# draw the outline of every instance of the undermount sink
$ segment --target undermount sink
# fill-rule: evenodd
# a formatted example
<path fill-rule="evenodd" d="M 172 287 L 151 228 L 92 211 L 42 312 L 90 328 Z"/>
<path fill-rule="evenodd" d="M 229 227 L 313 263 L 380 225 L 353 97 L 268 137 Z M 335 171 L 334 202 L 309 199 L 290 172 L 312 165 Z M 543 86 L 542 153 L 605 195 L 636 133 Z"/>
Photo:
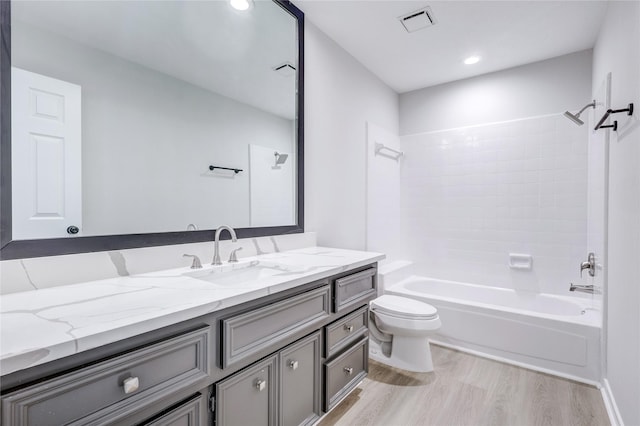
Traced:
<path fill-rule="evenodd" d="M 254 261 L 242 262 L 235 264 L 229 264 L 218 266 L 213 266 L 209 268 L 185 273 L 183 275 L 208 282 L 216 285 L 232 287 L 241 287 L 248 284 L 256 284 L 257 281 L 279 275 L 286 275 L 302 271 L 301 269 L 275 262 L 261 261 Z"/>

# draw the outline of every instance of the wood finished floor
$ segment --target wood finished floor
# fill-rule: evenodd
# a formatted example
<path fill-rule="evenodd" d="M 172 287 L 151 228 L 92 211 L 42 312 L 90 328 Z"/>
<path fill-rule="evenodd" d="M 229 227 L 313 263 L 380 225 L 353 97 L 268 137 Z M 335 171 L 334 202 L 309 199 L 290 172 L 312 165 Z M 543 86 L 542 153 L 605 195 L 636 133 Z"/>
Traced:
<path fill-rule="evenodd" d="M 432 345 L 432 355 L 436 371 L 432 373 L 411 373 L 370 361 L 368 378 L 319 423 L 320 426 L 337 425 L 372 425 L 389 426 L 412 425 L 468 425 L 472 426 L 491 425 L 521 426 L 536 425 L 572 425 L 581 426 L 610 424 L 599 389 L 594 387 L 434 345 Z"/>

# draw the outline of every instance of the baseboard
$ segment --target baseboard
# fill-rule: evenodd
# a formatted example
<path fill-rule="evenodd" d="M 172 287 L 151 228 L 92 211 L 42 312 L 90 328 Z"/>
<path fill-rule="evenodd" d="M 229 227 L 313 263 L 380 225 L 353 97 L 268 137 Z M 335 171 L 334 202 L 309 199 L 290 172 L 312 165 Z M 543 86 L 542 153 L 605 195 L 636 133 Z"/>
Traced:
<path fill-rule="evenodd" d="M 474 355 L 480 357 L 489 359 L 507 364 L 514 365 L 523 368 L 555 376 L 569 380 L 590 385 L 600 389 L 602 388 L 602 384 L 594 380 L 586 379 L 581 377 L 559 372 L 554 370 L 544 368 L 521 362 L 515 361 L 499 356 L 489 354 L 457 345 L 439 341 L 439 340 L 430 338 L 429 341 L 433 344 L 449 348 Z"/>
<path fill-rule="evenodd" d="M 610 420 L 611 426 L 624 426 L 620 413 L 617 406 L 609 383 L 606 377 L 603 381 L 603 385 L 601 389 L 601 392 L 606 410 Z"/>

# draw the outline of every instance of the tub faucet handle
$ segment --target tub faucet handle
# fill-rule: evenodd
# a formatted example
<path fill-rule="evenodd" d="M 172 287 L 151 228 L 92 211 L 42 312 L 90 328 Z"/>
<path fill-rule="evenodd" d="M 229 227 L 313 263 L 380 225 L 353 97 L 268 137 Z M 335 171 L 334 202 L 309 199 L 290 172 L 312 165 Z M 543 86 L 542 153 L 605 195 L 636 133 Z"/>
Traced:
<path fill-rule="evenodd" d="M 586 269 L 591 277 L 595 277 L 595 256 L 593 252 L 588 253 L 588 260 L 580 263 L 580 275 L 582 278 L 583 271 Z"/>

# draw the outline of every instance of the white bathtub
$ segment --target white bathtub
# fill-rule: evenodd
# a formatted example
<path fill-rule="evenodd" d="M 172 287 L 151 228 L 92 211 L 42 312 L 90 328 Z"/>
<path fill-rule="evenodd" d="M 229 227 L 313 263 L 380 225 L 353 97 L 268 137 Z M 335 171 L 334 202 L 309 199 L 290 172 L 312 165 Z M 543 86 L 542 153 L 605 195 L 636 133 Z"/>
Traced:
<path fill-rule="evenodd" d="M 600 384 L 600 352 L 601 318 L 600 307 L 589 299 L 523 292 L 517 292 L 513 290 L 412 276 L 387 289 L 387 293 L 418 299 L 436 307 L 443 325 L 431 341 L 444 345 L 533 369 L 596 385 Z"/>

